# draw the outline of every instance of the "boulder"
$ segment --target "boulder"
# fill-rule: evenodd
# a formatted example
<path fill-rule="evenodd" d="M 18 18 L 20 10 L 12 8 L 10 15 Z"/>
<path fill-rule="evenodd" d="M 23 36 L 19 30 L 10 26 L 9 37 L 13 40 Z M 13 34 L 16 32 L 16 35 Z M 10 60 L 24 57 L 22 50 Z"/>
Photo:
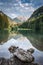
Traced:
<path fill-rule="evenodd" d="M 14 53 L 15 51 L 18 47 L 12 46 L 8 49 L 11 53 Z"/>
<path fill-rule="evenodd" d="M 31 63 L 22 62 L 19 60 L 17 59 L 19 58 L 13 57 L 9 59 L 1 58 L 0 59 L 0 65 L 38 65 L 38 64 L 33 62 Z"/>
<path fill-rule="evenodd" d="M 34 49 L 32 48 L 31 48 L 27 50 L 27 52 L 34 53 Z"/>
<path fill-rule="evenodd" d="M 30 49 L 26 51 L 20 48 L 13 46 L 12 45 L 9 49 L 10 52 L 14 54 L 13 55 L 19 59 L 20 60 L 24 62 L 31 62 L 35 59 L 34 58 L 32 54 L 34 51 L 34 49 L 30 48 Z"/>
<path fill-rule="evenodd" d="M 14 53 L 14 57 L 15 56 L 20 60 L 24 62 L 31 62 L 35 59 L 34 58 L 30 52 L 28 53 L 24 50 L 19 48 L 15 50 L 17 51 Z"/>

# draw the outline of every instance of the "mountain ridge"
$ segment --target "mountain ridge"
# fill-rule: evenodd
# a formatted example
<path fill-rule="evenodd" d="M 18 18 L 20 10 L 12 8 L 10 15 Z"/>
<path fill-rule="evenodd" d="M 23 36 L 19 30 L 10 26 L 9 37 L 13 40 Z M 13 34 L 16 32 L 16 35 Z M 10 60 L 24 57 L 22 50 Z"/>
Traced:
<path fill-rule="evenodd" d="M 12 20 L 18 23 L 22 22 L 23 21 L 19 20 L 17 17 Z"/>
<path fill-rule="evenodd" d="M 40 7 L 34 11 L 30 18 L 25 22 L 21 25 L 20 24 L 19 28 L 28 28 L 32 30 L 34 32 L 41 32 L 42 34 L 43 30 L 43 6 Z M 39 16 L 39 14 L 40 14 L 40 15 Z"/>
<path fill-rule="evenodd" d="M 18 24 L 14 21 L 8 16 L 4 13 L 5 12 L 0 11 L 0 29 L 3 30 L 5 28 L 9 28 L 9 26 L 13 26 L 14 24 L 14 26 Z"/>

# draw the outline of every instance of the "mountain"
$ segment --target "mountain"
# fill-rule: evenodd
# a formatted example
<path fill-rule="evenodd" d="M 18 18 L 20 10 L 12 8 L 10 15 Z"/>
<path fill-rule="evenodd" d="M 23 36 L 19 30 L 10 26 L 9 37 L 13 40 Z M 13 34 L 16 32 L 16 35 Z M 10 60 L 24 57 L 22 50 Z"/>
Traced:
<path fill-rule="evenodd" d="M 15 18 L 12 20 L 18 23 L 22 23 L 26 21 L 27 19 L 27 18 L 23 16 L 19 16 Z"/>
<path fill-rule="evenodd" d="M 0 12 L 0 30 L 2 30 L 6 28 L 9 28 L 9 26 L 14 25 L 18 24 L 17 23 L 12 21 L 12 19 L 1 11 Z"/>
<path fill-rule="evenodd" d="M 12 20 L 18 23 L 22 22 L 23 21 L 19 20 L 17 17 Z"/>
<path fill-rule="evenodd" d="M 23 22 L 25 22 L 26 21 L 28 17 L 24 16 L 18 16 L 18 19 L 22 21 Z"/>
<path fill-rule="evenodd" d="M 9 23 L 8 18 L 1 10 L 0 13 L 0 28 L 1 30 L 5 28 L 8 28 L 9 27 Z"/>
<path fill-rule="evenodd" d="M 34 11 L 30 18 L 25 22 L 21 25 L 20 24 L 19 28 L 28 28 L 32 30 L 34 32 L 38 32 L 42 33 L 43 31 L 43 6 L 40 7 Z"/>
<path fill-rule="evenodd" d="M 41 6 L 41 7 L 34 11 L 32 15 L 30 16 L 33 17 L 37 17 L 41 15 L 43 15 L 43 6 Z"/>

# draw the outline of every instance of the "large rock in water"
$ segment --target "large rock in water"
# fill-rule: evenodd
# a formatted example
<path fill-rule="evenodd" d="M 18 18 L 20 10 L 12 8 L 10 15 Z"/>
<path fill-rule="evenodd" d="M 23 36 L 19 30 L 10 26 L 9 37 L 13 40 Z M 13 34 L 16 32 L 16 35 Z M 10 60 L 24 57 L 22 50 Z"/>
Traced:
<path fill-rule="evenodd" d="M 22 62 L 19 60 L 17 59 L 19 58 L 13 57 L 9 59 L 1 58 L 0 59 L 0 65 L 38 65 L 37 63 L 31 62 L 33 63 L 28 63 Z"/>
<path fill-rule="evenodd" d="M 20 60 L 24 62 L 31 62 L 35 59 L 34 58 L 31 53 L 33 50 L 31 48 L 30 51 L 26 51 L 22 49 L 17 47 L 11 46 L 9 49 L 10 52 L 13 52 L 13 55 L 19 59 Z"/>
<path fill-rule="evenodd" d="M 10 59 L 0 58 L 0 65 L 39 65 L 37 63 L 31 62 L 33 61 L 33 57 L 30 51 L 26 51 L 17 47 L 13 46 L 12 45 L 9 49 L 10 52 L 12 53 L 13 53 L 13 57 L 10 57 Z M 33 49 L 30 50 L 33 51 Z M 14 52 L 12 52 L 12 51 L 13 51 Z M 22 61 L 23 61 L 23 62 L 22 63 Z M 27 62 L 28 62 L 28 63 L 27 64 Z"/>
<path fill-rule="evenodd" d="M 30 52 L 28 53 L 22 49 L 16 49 L 16 53 L 15 51 L 14 56 L 15 56 L 19 59 L 24 62 L 31 62 L 35 59 L 34 58 Z"/>

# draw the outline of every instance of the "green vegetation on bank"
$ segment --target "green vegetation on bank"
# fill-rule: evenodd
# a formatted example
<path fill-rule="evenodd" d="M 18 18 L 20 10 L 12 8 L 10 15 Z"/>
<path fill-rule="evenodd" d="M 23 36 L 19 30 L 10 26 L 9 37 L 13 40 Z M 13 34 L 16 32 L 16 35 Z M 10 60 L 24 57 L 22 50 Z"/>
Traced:
<path fill-rule="evenodd" d="M 7 31 L 12 31 L 17 30 L 17 26 L 16 22 L 12 21 L 13 20 L 1 11 L 0 12 L 0 32 L 4 33 L 2 32 Z"/>
<path fill-rule="evenodd" d="M 2 12 L 0 12 L 0 31 L 7 30 L 8 30 L 9 26 L 9 24 L 8 17 Z"/>

